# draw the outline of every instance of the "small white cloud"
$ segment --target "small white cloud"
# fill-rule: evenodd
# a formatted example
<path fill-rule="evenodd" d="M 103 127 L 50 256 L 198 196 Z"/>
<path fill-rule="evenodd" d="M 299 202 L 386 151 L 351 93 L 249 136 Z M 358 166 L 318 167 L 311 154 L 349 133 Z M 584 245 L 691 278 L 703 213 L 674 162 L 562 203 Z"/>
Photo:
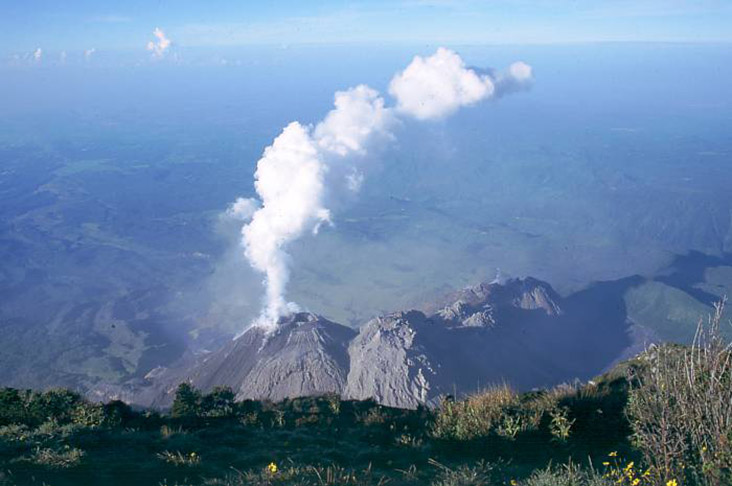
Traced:
<path fill-rule="evenodd" d="M 259 204 L 257 200 L 252 198 L 243 198 L 241 197 L 236 199 L 236 201 L 229 206 L 226 211 L 226 215 L 231 218 L 243 221 L 249 221 L 259 207 Z"/>
<path fill-rule="evenodd" d="M 532 79 L 532 67 L 524 62 L 519 61 L 512 64 L 509 68 L 509 74 L 517 80 L 522 82 L 528 81 Z"/>
<path fill-rule="evenodd" d="M 84 50 L 84 59 L 88 61 L 96 51 L 96 49 L 95 48 L 92 48 Z"/>
<path fill-rule="evenodd" d="M 41 60 L 42 56 L 42 49 L 39 47 L 34 51 L 33 56 L 34 61 L 38 62 Z"/>
<path fill-rule="evenodd" d="M 152 52 L 153 57 L 158 58 L 162 58 L 170 47 L 172 42 L 166 36 L 164 32 L 157 26 L 153 32 L 153 34 L 158 41 L 149 41 L 147 45 L 147 50 Z"/>
<path fill-rule="evenodd" d="M 519 61 L 510 65 L 506 72 L 497 74 L 494 80 L 496 88 L 496 95 L 501 96 L 512 93 L 529 89 L 533 83 L 533 70 L 531 66 L 523 62 Z"/>

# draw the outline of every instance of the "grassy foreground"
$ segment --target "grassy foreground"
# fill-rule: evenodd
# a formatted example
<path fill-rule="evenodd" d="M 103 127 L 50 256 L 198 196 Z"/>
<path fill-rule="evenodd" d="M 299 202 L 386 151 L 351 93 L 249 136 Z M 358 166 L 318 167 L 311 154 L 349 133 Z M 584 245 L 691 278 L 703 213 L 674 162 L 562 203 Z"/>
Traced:
<path fill-rule="evenodd" d="M 369 401 L 342 401 L 336 396 L 295 399 L 278 403 L 250 402 L 234 403 L 226 389 L 204 397 L 183 386 L 172 414 L 138 413 L 119 403 L 91 405 L 68 391 L 56 390 L 41 394 L 5 389 L 0 394 L 6 412 L 12 402 L 29 410 L 24 416 L 16 413 L 11 424 L 7 413 L 0 415 L 5 425 L 0 428 L 0 484 L 178 484 L 378 484 L 388 478 L 392 484 L 507 484 L 527 477 L 535 469 L 568 462 L 586 463 L 589 456 L 601 462 L 611 450 L 633 455 L 627 440 L 629 429 L 622 412 L 628 388 L 623 377 L 606 378 L 596 386 L 519 395 L 501 386 L 462 402 L 447 402 L 440 411 L 385 408 Z M 458 478 L 474 478 L 470 483 Z"/>
<path fill-rule="evenodd" d="M 702 326 L 692 347 L 659 346 L 588 384 L 560 387 L 546 391 L 517 394 L 500 385 L 458 402 L 446 397 L 439 409 L 402 410 L 380 406 L 372 401 L 344 401 L 336 396 L 310 397 L 274 403 L 253 401 L 235 402 L 231 390 L 222 388 L 205 395 L 185 384 L 180 386 L 170 414 L 134 411 L 120 401 L 96 405 L 65 389 L 40 392 L 0 389 L 0 485 L 48 484 L 53 485 L 368 485 L 499 486 L 665 486 L 730 484 L 732 463 L 732 387 L 729 346 L 719 338 L 720 307 L 707 326 Z"/>

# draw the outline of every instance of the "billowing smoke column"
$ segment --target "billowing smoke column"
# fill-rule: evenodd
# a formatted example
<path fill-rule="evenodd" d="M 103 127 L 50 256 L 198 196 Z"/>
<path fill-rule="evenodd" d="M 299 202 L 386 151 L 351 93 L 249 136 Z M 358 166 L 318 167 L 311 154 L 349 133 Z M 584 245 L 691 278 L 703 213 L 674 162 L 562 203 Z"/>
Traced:
<path fill-rule="evenodd" d="M 407 116 L 420 120 L 437 119 L 455 112 L 458 108 L 529 86 L 532 80 L 531 67 L 523 63 L 514 63 L 504 74 L 482 74 L 466 67 L 459 54 L 442 47 L 430 57 L 416 57 L 405 70 L 395 75 L 390 84 L 389 92 L 396 100 L 396 106 L 389 109 L 377 91 L 363 85 L 335 93 L 333 109 L 314 127 L 291 122 L 264 152 L 257 165 L 254 184 L 259 200 L 238 198 L 226 211 L 230 216 L 249 222 L 242 227 L 242 242 L 246 256 L 253 268 L 265 275 L 266 296 L 263 311 L 254 324 L 269 330 L 275 330 L 279 317 L 297 310 L 297 305 L 286 300 L 285 292 L 289 277 L 288 245 L 306 232 L 317 233 L 322 224 L 330 224 L 332 216 L 326 205 L 326 195 L 340 185 L 354 192 L 359 189 L 363 176 L 356 166 L 356 159 L 366 154 L 369 144 L 381 138 L 390 137 L 390 127 L 399 116 Z"/>

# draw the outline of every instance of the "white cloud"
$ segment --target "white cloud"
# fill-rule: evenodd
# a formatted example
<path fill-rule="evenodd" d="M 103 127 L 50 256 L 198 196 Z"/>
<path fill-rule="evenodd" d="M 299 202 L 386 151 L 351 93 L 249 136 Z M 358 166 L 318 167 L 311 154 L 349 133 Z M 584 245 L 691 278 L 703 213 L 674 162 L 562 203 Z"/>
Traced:
<path fill-rule="evenodd" d="M 417 55 L 406 69 L 394 76 L 389 87 L 390 94 L 396 98 L 398 111 L 422 120 L 439 118 L 450 114 L 461 107 L 474 104 L 493 95 L 495 88 L 492 79 L 487 75 L 479 75 L 475 71 L 466 68 L 462 59 L 453 51 L 440 47 L 435 54 L 426 58 Z"/>
<path fill-rule="evenodd" d="M 42 50 L 39 46 L 33 53 L 33 58 L 35 62 L 40 62 L 40 61 L 42 57 Z"/>
<path fill-rule="evenodd" d="M 519 61 L 512 64 L 509 68 L 509 75 L 519 82 L 530 82 L 533 76 L 533 71 L 531 66 L 523 62 Z"/>
<path fill-rule="evenodd" d="M 158 58 L 162 58 L 170 47 L 172 42 L 166 36 L 164 32 L 157 26 L 153 32 L 153 34 L 158 41 L 149 41 L 147 45 L 147 50 L 152 52 L 153 57 Z"/>
<path fill-rule="evenodd" d="M 96 49 L 92 47 L 92 48 L 84 50 L 84 59 L 88 61 L 96 51 Z"/>
<path fill-rule="evenodd" d="M 314 135 L 322 149 L 344 156 L 351 152 L 363 153 L 365 149 L 364 145 L 375 132 L 383 132 L 391 122 L 391 114 L 384 106 L 384 101 L 377 91 L 365 85 L 360 85 L 345 91 L 336 92 L 334 99 L 335 108 L 315 128 Z"/>

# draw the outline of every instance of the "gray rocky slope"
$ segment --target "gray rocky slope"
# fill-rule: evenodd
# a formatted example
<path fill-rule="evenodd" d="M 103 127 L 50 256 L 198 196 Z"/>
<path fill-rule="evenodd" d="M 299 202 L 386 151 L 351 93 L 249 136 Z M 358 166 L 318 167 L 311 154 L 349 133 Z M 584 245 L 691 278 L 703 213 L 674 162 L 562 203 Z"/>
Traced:
<path fill-rule="evenodd" d="M 463 395 L 497 383 L 508 383 L 520 391 L 576 379 L 587 379 L 602 371 L 632 346 L 630 329 L 621 309 L 608 309 L 593 301 L 591 292 L 583 298 L 562 299 L 544 282 L 529 278 L 511 280 L 503 284 L 483 284 L 460 291 L 422 311 L 399 312 L 375 318 L 362 326 L 359 332 L 310 313 L 298 313 L 281 319 L 277 330 L 269 335 L 258 328 L 251 328 L 238 338 L 194 363 L 152 373 L 147 379 L 153 384 L 131 398 L 140 405 L 164 406 L 170 405 L 176 385 L 184 380 L 205 391 L 219 385 L 232 387 L 239 399 L 279 399 L 332 392 L 354 400 L 372 398 L 385 405 L 409 408 L 436 404 L 443 395 Z"/>

